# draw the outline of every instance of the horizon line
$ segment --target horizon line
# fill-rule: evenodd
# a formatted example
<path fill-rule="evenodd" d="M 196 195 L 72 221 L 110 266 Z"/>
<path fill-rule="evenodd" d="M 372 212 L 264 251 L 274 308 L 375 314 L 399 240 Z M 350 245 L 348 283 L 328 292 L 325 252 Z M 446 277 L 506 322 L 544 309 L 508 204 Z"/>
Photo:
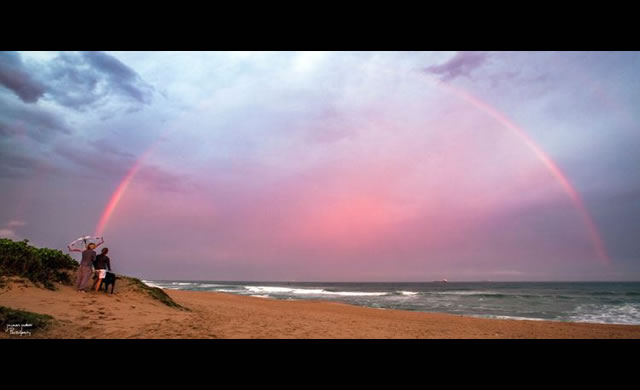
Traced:
<path fill-rule="evenodd" d="M 140 278 L 144 280 L 160 282 L 208 282 L 231 283 L 320 283 L 407 283 L 438 283 L 442 284 L 453 283 L 537 283 L 614 283 L 618 282 L 625 283 L 640 283 L 640 280 L 487 280 L 447 280 L 446 282 L 442 280 L 420 281 L 402 281 L 398 280 L 394 281 L 333 281 L 301 280 L 229 280 L 175 279 L 154 279 Z"/>

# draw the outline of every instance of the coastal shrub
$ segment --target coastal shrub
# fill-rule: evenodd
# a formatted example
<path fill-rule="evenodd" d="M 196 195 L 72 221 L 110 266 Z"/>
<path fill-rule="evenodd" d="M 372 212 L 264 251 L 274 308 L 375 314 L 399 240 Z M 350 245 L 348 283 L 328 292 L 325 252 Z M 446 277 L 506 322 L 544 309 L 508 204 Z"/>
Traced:
<path fill-rule="evenodd" d="M 28 244 L 28 240 L 18 241 L 14 241 L 10 239 L 0 238 L 0 275 L 5 276 L 18 276 L 26 278 L 38 285 L 42 284 L 46 288 L 55 290 L 54 282 L 60 282 L 66 285 L 71 284 L 71 280 L 68 272 L 77 269 L 78 263 L 69 256 L 61 251 L 47 248 L 37 248 Z"/>
<path fill-rule="evenodd" d="M 31 331 L 44 330 L 52 323 L 53 317 L 47 315 L 12 309 L 4 306 L 0 306 L 0 329 L 4 332 L 9 332 L 8 328 L 23 325 L 22 329 L 26 331 Z M 20 327 L 14 329 L 18 330 Z"/>

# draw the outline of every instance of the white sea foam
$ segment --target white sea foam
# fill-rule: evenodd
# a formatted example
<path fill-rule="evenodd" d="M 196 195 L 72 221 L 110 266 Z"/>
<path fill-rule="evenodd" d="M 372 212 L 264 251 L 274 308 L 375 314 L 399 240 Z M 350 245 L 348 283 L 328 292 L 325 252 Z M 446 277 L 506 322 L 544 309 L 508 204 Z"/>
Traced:
<path fill-rule="evenodd" d="M 329 291 L 322 289 L 307 289 L 266 286 L 244 286 L 244 288 L 251 292 L 261 294 L 284 294 L 307 295 L 314 295 L 345 296 L 381 296 L 388 294 L 385 292 L 360 292 L 356 291 L 352 292 L 346 291 Z"/>
<path fill-rule="evenodd" d="M 239 290 L 229 289 L 216 289 L 215 292 L 232 293 L 237 293 L 241 292 Z"/>
<path fill-rule="evenodd" d="M 330 292 L 326 291 L 323 293 L 328 295 L 349 296 L 383 296 L 388 294 L 385 292 Z"/>
<path fill-rule="evenodd" d="M 546 320 L 544 319 L 527 317 L 509 316 L 478 316 L 480 317 L 497 319 L 512 320 L 517 320 L 538 321 L 549 321 L 551 320 Z"/>
<path fill-rule="evenodd" d="M 259 293 L 274 293 L 274 294 L 278 293 L 283 294 L 290 293 L 295 289 L 281 287 L 259 286 L 244 286 L 245 289 L 252 292 Z"/>
<path fill-rule="evenodd" d="M 441 295 L 458 295 L 463 296 L 484 295 L 505 295 L 502 293 L 491 291 L 441 291 L 439 292 L 429 292 L 430 294 Z"/>
<path fill-rule="evenodd" d="M 157 288 L 165 288 L 164 286 L 158 285 L 151 282 L 150 281 L 142 280 L 143 283 L 150 287 Z"/>
<path fill-rule="evenodd" d="M 402 295 L 409 296 L 414 296 L 419 294 L 418 292 L 406 291 L 400 291 L 398 292 L 402 294 Z"/>
<path fill-rule="evenodd" d="M 293 294 L 308 295 L 317 295 L 326 293 L 323 291 L 325 290 L 320 289 L 293 289 L 292 292 Z"/>
<path fill-rule="evenodd" d="M 585 304 L 577 307 L 573 312 L 570 318 L 571 321 L 578 322 L 617 324 L 640 325 L 640 305 L 636 304 L 613 305 L 611 304 Z"/>

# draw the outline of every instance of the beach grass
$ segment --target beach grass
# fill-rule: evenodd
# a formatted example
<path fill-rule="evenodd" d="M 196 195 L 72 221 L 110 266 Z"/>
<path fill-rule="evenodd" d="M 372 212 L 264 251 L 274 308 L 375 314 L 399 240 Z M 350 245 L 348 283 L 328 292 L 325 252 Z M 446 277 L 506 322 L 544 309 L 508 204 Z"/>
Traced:
<path fill-rule="evenodd" d="M 121 278 L 128 280 L 134 288 L 139 291 L 147 294 L 154 299 L 155 299 L 170 307 L 176 308 L 187 311 L 191 310 L 178 304 L 163 290 L 159 288 L 155 287 L 150 287 L 144 283 L 139 279 L 131 277 L 121 276 Z"/>

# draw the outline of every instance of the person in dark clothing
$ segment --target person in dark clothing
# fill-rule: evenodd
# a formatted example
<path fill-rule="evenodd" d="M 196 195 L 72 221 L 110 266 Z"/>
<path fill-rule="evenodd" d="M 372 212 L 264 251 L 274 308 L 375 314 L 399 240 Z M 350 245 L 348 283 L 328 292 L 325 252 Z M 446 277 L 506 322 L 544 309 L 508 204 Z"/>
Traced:
<path fill-rule="evenodd" d="M 94 261 L 94 266 L 97 278 L 95 285 L 95 291 L 98 291 L 103 280 L 106 276 L 106 272 L 111 270 L 110 260 L 107 255 L 108 251 L 108 248 L 103 248 L 100 255 L 96 256 L 95 263 Z"/>
<path fill-rule="evenodd" d="M 78 270 L 76 282 L 76 287 L 77 291 L 85 292 L 85 288 L 90 276 L 92 272 L 92 265 L 96 258 L 96 254 L 94 250 L 97 245 L 90 243 L 87 247 L 87 249 L 82 252 L 82 259 L 80 263 Z"/>

